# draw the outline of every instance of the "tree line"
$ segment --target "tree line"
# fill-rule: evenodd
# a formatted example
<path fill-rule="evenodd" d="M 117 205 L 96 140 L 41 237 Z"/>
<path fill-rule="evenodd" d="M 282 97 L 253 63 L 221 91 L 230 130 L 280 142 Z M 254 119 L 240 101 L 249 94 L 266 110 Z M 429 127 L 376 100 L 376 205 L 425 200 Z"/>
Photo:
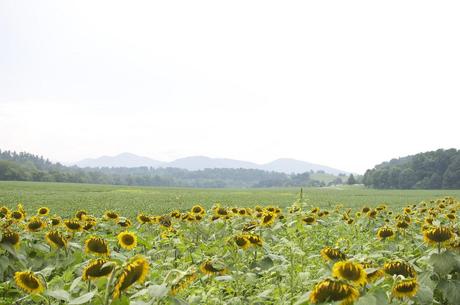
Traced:
<path fill-rule="evenodd" d="M 384 162 L 367 171 L 364 176 L 363 182 L 366 186 L 383 189 L 460 189 L 460 150 L 452 149 L 444 150 L 439 148 L 439 150 L 427 152 L 392 160 L 388 162 Z"/>
<path fill-rule="evenodd" d="M 255 187 L 325 186 L 324 182 L 312 179 L 309 172 L 298 174 L 289 174 L 252 169 L 237 169 L 221 168 L 192 171 L 176 168 L 159 168 L 145 167 L 127 168 L 123 167 L 115 168 L 81 168 L 74 166 L 65 166 L 59 163 L 54 163 L 40 156 L 24 152 L 6 151 L 0 151 L 0 180 L 56 182 L 103 184 L 149 186 L 190 187 L 217 188 L 234 187 L 236 188 Z"/>

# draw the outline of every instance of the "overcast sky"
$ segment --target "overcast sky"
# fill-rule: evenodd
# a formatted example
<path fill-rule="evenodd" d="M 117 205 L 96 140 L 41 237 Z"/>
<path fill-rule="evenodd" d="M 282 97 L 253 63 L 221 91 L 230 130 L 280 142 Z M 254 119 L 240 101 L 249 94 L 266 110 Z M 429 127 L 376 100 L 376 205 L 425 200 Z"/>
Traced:
<path fill-rule="evenodd" d="M 282 157 L 294 158 L 360 173 L 380 162 L 396 157 L 439 148 L 460 148 L 460 1 L 248 1 L 54 1 L 36 1 L 0 0 L 0 149 L 22 150 L 43 155 L 55 161 L 67 162 L 89 157 L 130 152 L 166 161 L 192 155 L 234 158 L 261 163 Z"/>

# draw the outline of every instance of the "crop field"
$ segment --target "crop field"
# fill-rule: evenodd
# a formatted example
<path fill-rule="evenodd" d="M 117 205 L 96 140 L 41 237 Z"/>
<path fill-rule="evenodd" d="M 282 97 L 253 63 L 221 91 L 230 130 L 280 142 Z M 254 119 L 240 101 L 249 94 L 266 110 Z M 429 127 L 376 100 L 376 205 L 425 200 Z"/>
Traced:
<path fill-rule="evenodd" d="M 431 304 L 460 305 L 460 226 L 458 222 L 460 208 L 459 191 L 382 191 L 356 187 L 305 189 L 302 193 L 297 189 L 185 189 L 44 183 L 2 182 L 0 188 L 0 304 L 92 304 L 97 305 L 210 304 L 289 304 L 426 305 Z"/>
<path fill-rule="evenodd" d="M 281 207 L 288 207 L 300 196 L 300 188 L 244 189 L 208 189 L 140 187 L 57 183 L 15 182 L 0 182 L 0 205 L 12 207 L 21 202 L 25 203 L 25 210 L 35 213 L 36 209 L 44 205 L 50 207 L 52 211 L 66 217 L 73 215 L 77 209 L 87 209 L 94 213 L 100 214 L 108 210 L 113 210 L 130 217 L 136 216 L 139 210 L 153 214 L 163 214 L 175 209 L 189 210 L 194 204 L 200 204 L 206 208 L 210 208 L 216 203 L 228 206 L 252 207 L 256 205 L 275 205 Z M 338 204 L 342 204 L 348 207 L 357 208 L 364 205 L 373 206 L 383 203 L 393 207 L 400 207 L 426 200 L 435 199 L 446 196 L 460 198 L 460 190 L 377 190 L 358 187 L 343 186 L 335 188 L 308 188 L 303 190 L 303 196 L 306 202 L 312 205 L 324 207 L 332 207 Z"/>

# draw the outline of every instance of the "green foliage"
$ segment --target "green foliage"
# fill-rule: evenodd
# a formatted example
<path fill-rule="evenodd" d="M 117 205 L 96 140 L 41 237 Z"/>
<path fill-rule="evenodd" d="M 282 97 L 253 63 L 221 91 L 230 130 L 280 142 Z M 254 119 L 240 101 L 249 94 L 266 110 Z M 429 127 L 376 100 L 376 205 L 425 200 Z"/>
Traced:
<path fill-rule="evenodd" d="M 460 150 L 453 149 L 445 150 L 440 150 L 422 153 L 385 162 L 376 166 L 372 169 L 366 171 L 362 182 L 367 186 L 384 189 L 460 189 Z"/>

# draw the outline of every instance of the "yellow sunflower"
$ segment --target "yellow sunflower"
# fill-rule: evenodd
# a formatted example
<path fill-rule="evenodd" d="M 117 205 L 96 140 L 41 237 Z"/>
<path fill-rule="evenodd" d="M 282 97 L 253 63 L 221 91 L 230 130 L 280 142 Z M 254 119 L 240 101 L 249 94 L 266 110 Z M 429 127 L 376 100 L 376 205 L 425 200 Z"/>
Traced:
<path fill-rule="evenodd" d="M 119 216 L 116 212 L 112 211 L 106 211 L 104 215 L 105 218 L 110 220 L 114 220 L 116 221 L 119 217 Z"/>
<path fill-rule="evenodd" d="M 90 236 L 92 237 L 87 238 L 85 242 L 85 252 L 87 253 L 91 253 L 97 255 L 105 256 L 109 256 L 109 250 L 107 242 L 103 239 L 95 236 Z"/>
<path fill-rule="evenodd" d="M 194 205 L 191 209 L 191 213 L 194 214 L 203 214 L 205 213 L 205 209 L 200 205 Z"/>
<path fill-rule="evenodd" d="M 137 245 L 137 237 L 134 233 L 124 231 L 126 232 L 123 232 L 119 233 L 117 237 L 119 245 L 123 248 L 127 250 L 129 250 L 134 249 Z"/>
<path fill-rule="evenodd" d="M 274 223 L 276 215 L 274 213 L 270 212 L 266 212 L 264 213 L 263 213 L 261 218 L 260 219 L 260 225 L 265 226 L 270 226 Z"/>
<path fill-rule="evenodd" d="M 82 275 L 82 279 L 85 281 L 107 276 L 114 270 L 116 264 L 112 263 L 111 264 L 108 260 L 102 259 L 96 259 L 91 261 L 90 261 L 83 270 Z"/>
<path fill-rule="evenodd" d="M 148 216 L 142 213 L 137 216 L 137 220 L 140 224 L 144 224 L 151 223 L 151 218 Z"/>
<path fill-rule="evenodd" d="M 340 305 L 348 305 L 353 303 L 359 296 L 359 291 L 353 286 L 348 284 L 341 281 L 329 279 L 326 279 L 316 284 L 311 293 L 309 298 L 310 302 L 314 304 L 323 303 L 329 301 L 335 301 L 333 302 L 341 301 Z"/>
<path fill-rule="evenodd" d="M 413 297 L 416 295 L 419 285 L 416 279 L 414 278 L 410 278 L 408 279 L 404 279 L 400 281 L 395 284 L 392 290 L 392 294 L 397 298 L 402 299 L 406 297 L 409 298 Z"/>
<path fill-rule="evenodd" d="M 4 232 L 3 233 L 0 242 L 0 243 L 4 244 L 8 244 L 14 247 L 16 247 L 18 246 L 20 241 L 20 237 L 18 233 L 13 231 L 6 231 Z"/>
<path fill-rule="evenodd" d="M 116 283 L 113 295 L 115 299 L 118 298 L 121 292 L 127 289 L 135 283 L 142 283 L 145 279 L 148 273 L 149 269 L 149 264 L 147 260 L 142 257 L 138 257 L 133 261 L 125 266 L 123 270 Z"/>
<path fill-rule="evenodd" d="M 20 288 L 25 292 L 31 294 L 37 294 L 42 293 L 45 289 L 45 287 L 41 279 L 32 272 L 30 271 L 23 271 L 19 272 L 15 272 L 14 278 L 16 285 Z"/>
<path fill-rule="evenodd" d="M 37 210 L 37 214 L 41 216 L 45 216 L 49 214 L 50 210 L 48 207 L 41 207 Z"/>
<path fill-rule="evenodd" d="M 453 237 L 454 239 L 454 235 L 451 229 L 446 227 L 433 227 L 433 228 L 425 230 L 423 233 L 424 239 L 425 242 L 429 244 L 440 244 L 445 242 L 449 242 Z"/>
<path fill-rule="evenodd" d="M 335 263 L 332 269 L 332 275 L 337 278 L 347 280 L 352 282 L 357 285 L 361 286 L 366 284 L 366 273 L 361 265 L 350 261 L 340 261 Z"/>
<path fill-rule="evenodd" d="M 377 237 L 382 240 L 385 240 L 394 236 L 395 232 L 390 228 L 386 226 L 379 228 L 377 232 Z"/>
<path fill-rule="evenodd" d="M 77 220 L 79 219 L 68 219 L 70 220 L 65 220 L 64 223 L 65 227 L 71 232 L 75 232 L 82 231 L 83 227 L 79 221 Z"/>
<path fill-rule="evenodd" d="M 320 252 L 321 256 L 327 261 L 330 261 L 345 260 L 347 256 L 338 249 L 334 249 L 329 247 L 324 247 Z"/>
<path fill-rule="evenodd" d="M 40 218 L 36 217 L 32 217 L 27 224 L 27 230 L 30 232 L 37 232 L 44 228 L 46 224 Z"/>
<path fill-rule="evenodd" d="M 25 217 L 25 215 L 20 211 L 13 211 L 10 216 L 14 221 L 18 222 L 24 219 Z"/>
<path fill-rule="evenodd" d="M 194 272 L 192 273 L 188 273 L 175 280 L 171 285 L 170 291 L 170 295 L 174 296 L 175 295 L 187 287 L 194 282 L 197 277 L 196 273 Z"/>
<path fill-rule="evenodd" d="M 80 210 L 76 212 L 75 217 L 76 218 L 81 221 L 82 220 L 83 220 L 88 213 L 84 210 Z"/>
<path fill-rule="evenodd" d="M 233 239 L 236 245 L 241 248 L 245 250 L 249 248 L 251 245 L 251 243 L 248 238 L 244 235 L 235 235 Z"/>
<path fill-rule="evenodd" d="M 203 262 L 200 266 L 200 270 L 203 274 L 214 275 L 224 275 L 224 274 L 228 273 L 228 269 L 225 267 L 223 263 L 209 260 Z"/>
<path fill-rule="evenodd" d="M 307 216 L 303 218 L 302 219 L 302 220 L 305 224 L 310 225 L 314 224 L 315 222 L 316 224 L 316 218 L 313 216 Z"/>
<path fill-rule="evenodd" d="M 414 268 L 406 262 L 405 261 L 395 260 L 396 261 L 392 261 L 385 263 L 383 268 L 385 272 L 386 273 L 390 275 L 401 275 L 407 278 L 415 277 L 416 273 Z"/>
<path fill-rule="evenodd" d="M 67 245 L 67 241 L 66 239 L 60 232 L 56 231 L 49 231 L 45 236 L 46 240 L 50 246 L 57 248 L 65 248 Z"/>

